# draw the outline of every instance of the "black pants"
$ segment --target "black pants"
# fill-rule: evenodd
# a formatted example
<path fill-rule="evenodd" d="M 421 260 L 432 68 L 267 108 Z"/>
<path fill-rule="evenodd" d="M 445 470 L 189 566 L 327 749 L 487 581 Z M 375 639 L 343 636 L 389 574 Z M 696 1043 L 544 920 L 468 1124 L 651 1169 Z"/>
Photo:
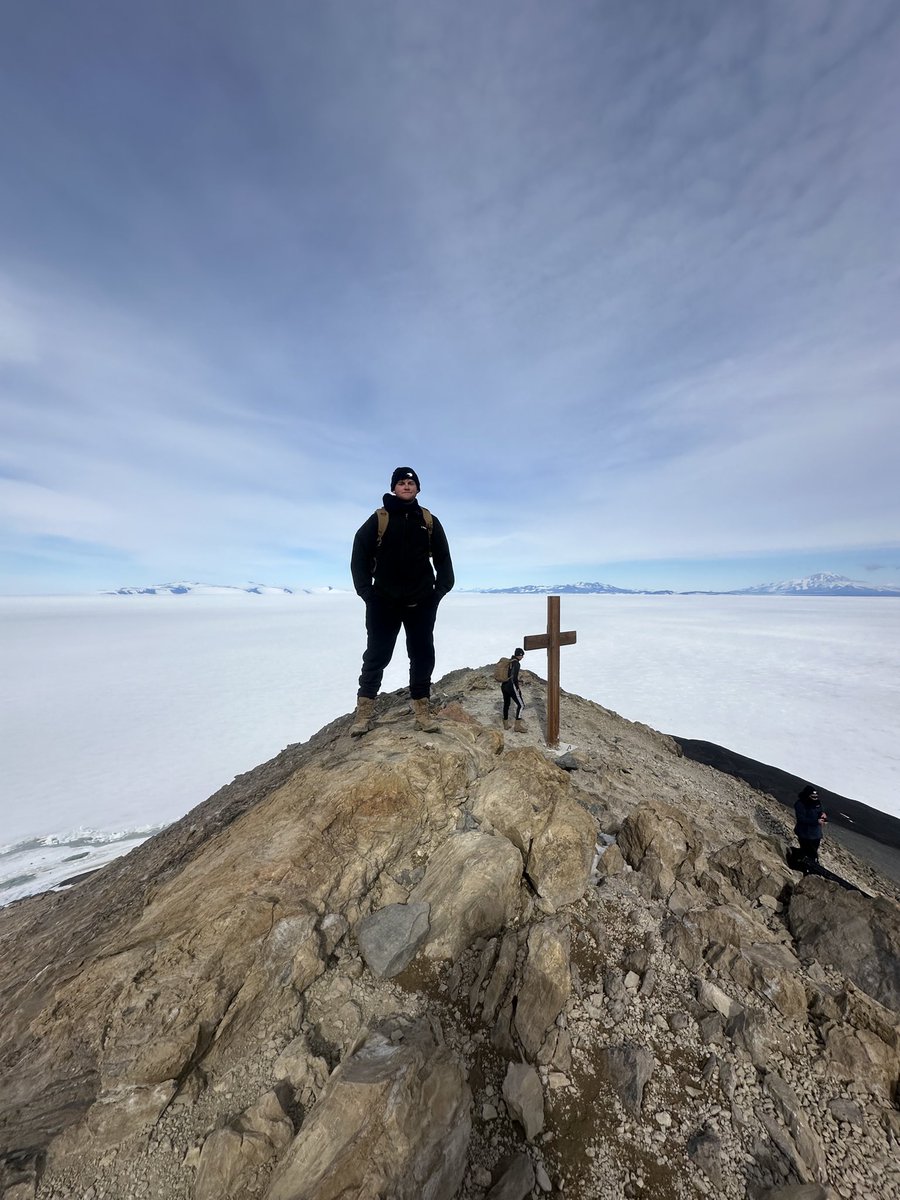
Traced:
<path fill-rule="evenodd" d="M 814 863 L 818 862 L 818 857 L 821 839 L 805 839 L 797 837 L 800 849 L 802 855 L 810 860 Z"/>
<path fill-rule="evenodd" d="M 374 594 L 366 605 L 367 646 L 363 656 L 362 670 L 359 679 L 358 696 L 375 698 L 380 688 L 384 671 L 391 660 L 401 626 L 405 629 L 407 650 L 410 662 L 409 686 L 411 699 L 428 698 L 435 661 L 433 633 L 437 607 L 435 600 L 431 598 L 414 605 L 404 605 Z"/>
<path fill-rule="evenodd" d="M 501 685 L 501 689 L 503 697 L 503 719 L 508 720 L 511 703 L 514 702 L 516 706 L 515 719 L 519 720 L 523 708 L 524 702 L 519 688 L 509 681 L 504 681 Z"/>

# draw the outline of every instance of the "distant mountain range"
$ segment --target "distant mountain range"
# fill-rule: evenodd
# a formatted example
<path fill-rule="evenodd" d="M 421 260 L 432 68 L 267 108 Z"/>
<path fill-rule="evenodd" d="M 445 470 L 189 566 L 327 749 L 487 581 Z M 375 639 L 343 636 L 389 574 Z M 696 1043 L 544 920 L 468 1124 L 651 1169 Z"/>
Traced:
<path fill-rule="evenodd" d="M 731 594 L 754 595 L 774 595 L 853 596 L 900 596 L 900 587 L 870 584 L 852 580 L 846 577 L 832 573 L 819 573 L 801 579 L 765 584 L 740 590 Z"/>
<path fill-rule="evenodd" d="M 281 587 L 250 582 L 240 585 L 215 585 L 196 582 L 178 582 L 145 586 L 126 586 L 116 589 L 102 592 L 103 595 L 184 595 L 188 594 L 209 595 L 233 595 L 241 593 L 263 595 L 321 594 L 340 591 L 329 586 L 302 588 Z"/>
<path fill-rule="evenodd" d="M 781 595 L 828 596 L 867 596 L 900 597 L 900 587 L 867 584 L 832 573 L 818 573 L 804 578 L 760 585 L 728 591 L 695 591 L 677 592 L 670 589 L 651 590 L 622 588 L 602 582 L 582 582 L 552 585 L 528 584 L 505 588 L 481 588 L 461 589 L 471 592 L 502 595 L 522 594 L 541 595 L 555 594 L 676 595 L 739 595 L 748 596 Z M 233 595 L 242 593 L 262 595 L 308 595 L 347 592 L 330 586 L 312 587 L 282 587 L 250 582 L 239 585 L 215 585 L 196 582 L 178 582 L 144 586 L 126 586 L 100 593 L 106 595 Z"/>
<path fill-rule="evenodd" d="M 789 595 L 820 596 L 881 596 L 900 597 L 900 587 L 867 584 L 832 573 L 818 573 L 801 579 L 769 583 L 746 588 L 727 591 L 697 590 L 677 593 L 670 590 L 628 589 L 597 582 L 581 582 L 572 584 L 544 585 L 532 584 L 500 589 L 472 589 L 489 594 L 609 594 L 646 595 Z"/>
<path fill-rule="evenodd" d="M 579 582 L 566 584 L 551 585 L 529 584 L 505 588 L 485 588 L 467 589 L 484 594 L 534 594 L 538 595 L 553 594 L 622 594 L 670 595 L 675 594 L 672 590 L 661 590 L 655 591 L 627 589 L 599 582 Z"/>

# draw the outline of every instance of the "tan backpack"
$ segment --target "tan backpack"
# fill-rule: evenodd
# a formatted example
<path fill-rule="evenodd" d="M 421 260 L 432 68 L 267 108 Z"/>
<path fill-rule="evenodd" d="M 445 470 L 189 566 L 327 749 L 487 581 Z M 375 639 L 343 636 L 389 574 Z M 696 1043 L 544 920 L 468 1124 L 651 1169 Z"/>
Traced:
<path fill-rule="evenodd" d="M 508 657 L 501 657 L 496 664 L 493 671 L 494 680 L 498 682 L 506 682 L 509 678 L 511 659 Z"/>

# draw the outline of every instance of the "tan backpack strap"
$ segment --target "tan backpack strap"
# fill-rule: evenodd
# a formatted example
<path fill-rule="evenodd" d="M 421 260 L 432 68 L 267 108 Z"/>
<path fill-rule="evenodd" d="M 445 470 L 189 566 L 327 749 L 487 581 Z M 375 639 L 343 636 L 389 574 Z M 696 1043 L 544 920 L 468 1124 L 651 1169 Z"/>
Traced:
<path fill-rule="evenodd" d="M 434 520 L 432 513 L 426 508 L 420 505 L 420 509 L 422 513 L 428 535 L 428 551 L 430 557 L 432 553 L 432 536 Z"/>
<path fill-rule="evenodd" d="M 380 548 L 381 543 L 389 521 L 389 515 L 387 509 L 382 506 L 376 510 L 375 514 L 377 519 L 377 533 L 376 548 Z"/>
<path fill-rule="evenodd" d="M 389 518 L 389 514 L 386 508 L 382 506 L 375 511 L 377 519 L 377 530 L 376 549 L 380 548 L 384 534 L 388 525 Z M 430 511 L 420 506 L 428 535 L 429 551 L 429 557 L 431 554 L 431 544 L 434 518 Z"/>

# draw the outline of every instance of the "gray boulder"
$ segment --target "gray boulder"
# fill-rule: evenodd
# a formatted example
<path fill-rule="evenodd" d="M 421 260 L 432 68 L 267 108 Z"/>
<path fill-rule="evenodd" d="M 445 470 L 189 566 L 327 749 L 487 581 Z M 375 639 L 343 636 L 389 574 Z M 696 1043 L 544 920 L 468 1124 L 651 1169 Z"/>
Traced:
<path fill-rule="evenodd" d="M 689 1157 L 704 1173 L 717 1190 L 723 1187 L 723 1150 L 721 1141 L 717 1134 L 706 1125 L 692 1133 L 687 1142 L 686 1150 Z"/>
<path fill-rule="evenodd" d="M 640 1115 L 645 1085 L 652 1075 L 656 1062 L 653 1055 L 646 1049 L 632 1043 L 624 1043 L 620 1045 L 605 1047 L 599 1052 L 598 1063 L 624 1106 L 631 1115 L 636 1117 Z"/>
<path fill-rule="evenodd" d="M 360 950 L 370 970 L 379 978 L 390 978 L 404 970 L 427 937 L 430 929 L 429 918 L 430 904 L 422 902 L 414 902 L 407 904 L 394 904 L 388 905 L 363 918 L 358 924 L 355 931 Z"/>
<path fill-rule="evenodd" d="M 815 958 L 836 968 L 887 1008 L 900 1013 L 900 907 L 883 897 L 871 898 L 860 893 L 850 892 L 820 877 L 808 875 L 799 883 L 792 894 L 788 911 L 788 923 L 802 957 Z"/>
<path fill-rule="evenodd" d="M 536 1182 L 533 1164 L 527 1154 L 521 1153 L 515 1155 L 506 1167 L 500 1178 L 487 1194 L 486 1200 L 525 1200 L 531 1194 Z"/>
<path fill-rule="evenodd" d="M 526 1063 L 509 1063 L 503 1085 L 503 1095 L 511 1116 L 520 1123 L 528 1140 L 532 1141 L 542 1131 L 544 1124 L 544 1110 L 543 1093 L 539 1074 L 534 1067 Z"/>

